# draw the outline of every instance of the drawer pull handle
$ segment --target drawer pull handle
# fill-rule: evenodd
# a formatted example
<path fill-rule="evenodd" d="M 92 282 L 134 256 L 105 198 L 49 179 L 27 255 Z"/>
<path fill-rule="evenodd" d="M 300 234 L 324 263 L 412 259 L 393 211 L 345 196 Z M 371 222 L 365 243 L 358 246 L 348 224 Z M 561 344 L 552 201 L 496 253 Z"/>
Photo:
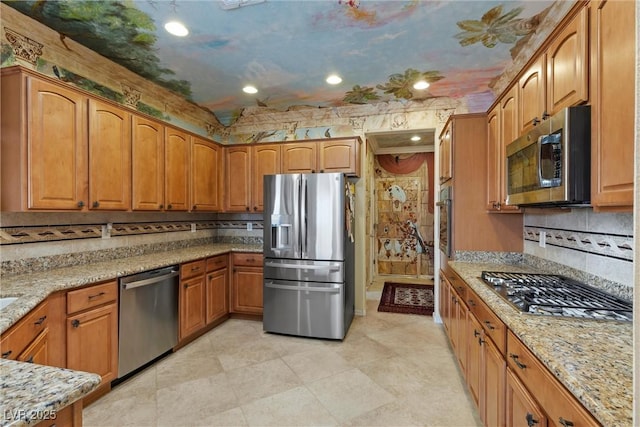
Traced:
<path fill-rule="evenodd" d="M 527 413 L 525 419 L 526 417 L 527 425 L 529 427 L 533 427 L 534 425 L 539 423 L 540 422 L 532 417 L 534 416 L 530 413 Z"/>
<path fill-rule="evenodd" d="M 564 418 L 560 417 L 559 420 L 560 425 L 561 425 L 564 427 L 570 427 L 574 426 L 574 424 L 573 422 L 569 420 L 565 420 Z"/>
<path fill-rule="evenodd" d="M 103 291 L 101 292 L 93 295 L 89 295 L 88 298 L 90 301 L 96 298 L 98 298 L 106 294 L 107 293 Z"/>
<path fill-rule="evenodd" d="M 492 325 L 489 320 L 485 320 L 487 321 L 484 321 L 485 325 L 491 330 L 495 330 L 496 329 L 495 326 Z"/>
<path fill-rule="evenodd" d="M 473 299 L 469 299 L 468 301 L 468 305 L 471 307 L 475 307 L 476 305 Z"/>
<path fill-rule="evenodd" d="M 72 321 L 71 324 L 73 328 L 78 328 L 80 324 L 80 321 L 76 319 Z"/>
<path fill-rule="evenodd" d="M 509 357 L 512 358 L 517 367 L 521 369 L 525 369 L 526 367 L 526 365 L 522 363 L 518 360 L 519 356 L 515 354 L 511 353 Z"/>
<path fill-rule="evenodd" d="M 476 337 L 480 336 L 480 332 L 474 329 L 474 337 Z"/>
<path fill-rule="evenodd" d="M 192 267 L 191 270 L 192 272 L 200 270 L 200 267 Z"/>
<path fill-rule="evenodd" d="M 41 317 L 36 321 L 35 320 L 34 325 L 40 326 L 38 325 L 40 325 L 46 320 L 47 316 L 46 315 Z"/>
<path fill-rule="evenodd" d="M 2 353 L 2 355 L 1 355 L 3 359 L 5 359 L 9 357 L 12 353 L 12 350 L 8 350 L 8 351 Z"/>

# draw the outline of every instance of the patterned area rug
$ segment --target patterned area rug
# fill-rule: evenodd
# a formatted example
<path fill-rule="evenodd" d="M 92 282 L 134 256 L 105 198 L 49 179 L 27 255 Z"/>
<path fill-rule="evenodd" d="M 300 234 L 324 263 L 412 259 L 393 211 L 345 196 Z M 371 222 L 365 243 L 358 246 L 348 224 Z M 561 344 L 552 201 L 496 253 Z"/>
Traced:
<path fill-rule="evenodd" d="M 380 302 L 378 307 L 378 311 L 410 314 L 433 315 L 434 303 L 433 285 L 422 285 L 402 283 L 385 282 Z"/>

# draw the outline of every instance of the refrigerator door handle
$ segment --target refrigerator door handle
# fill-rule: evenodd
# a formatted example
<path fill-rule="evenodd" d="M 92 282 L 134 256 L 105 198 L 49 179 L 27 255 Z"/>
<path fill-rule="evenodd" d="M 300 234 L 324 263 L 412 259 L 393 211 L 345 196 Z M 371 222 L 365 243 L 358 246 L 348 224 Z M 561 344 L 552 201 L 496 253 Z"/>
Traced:
<path fill-rule="evenodd" d="M 340 292 L 341 285 L 337 285 L 330 287 L 319 287 L 297 286 L 293 286 L 283 285 L 277 284 L 272 281 L 268 282 L 265 282 L 264 286 L 268 288 L 284 290 L 297 291 L 321 292 L 326 293 L 335 293 Z"/>
<path fill-rule="evenodd" d="M 287 269 L 308 270 L 320 270 L 339 271 L 341 267 L 338 265 L 314 265 L 292 264 L 285 264 L 269 262 L 265 262 L 264 265 L 266 267 L 283 268 Z"/>
<path fill-rule="evenodd" d="M 300 192 L 300 234 L 301 248 L 302 258 L 307 258 L 307 206 L 308 208 L 307 199 L 307 182 L 303 175 L 301 179 Z"/>

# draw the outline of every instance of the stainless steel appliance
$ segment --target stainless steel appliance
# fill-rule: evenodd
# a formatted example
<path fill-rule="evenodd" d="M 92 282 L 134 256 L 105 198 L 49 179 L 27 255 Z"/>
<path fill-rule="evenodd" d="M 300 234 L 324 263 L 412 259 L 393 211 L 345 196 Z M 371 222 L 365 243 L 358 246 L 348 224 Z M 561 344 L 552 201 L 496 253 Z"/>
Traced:
<path fill-rule="evenodd" d="M 264 247 L 263 330 L 270 332 L 320 338 L 343 339 L 353 319 L 355 302 L 354 279 L 354 248 L 352 232 L 351 198 L 348 183 L 342 174 L 336 173 L 292 174 L 270 175 L 264 177 L 264 222 L 265 226 Z"/>
<path fill-rule="evenodd" d="M 177 344 L 178 336 L 178 293 L 179 271 L 178 266 L 168 267 L 123 277 L 119 281 L 119 357 L 118 378 L 122 377 L 169 351 Z"/>
<path fill-rule="evenodd" d="M 439 200 L 436 204 L 439 208 L 439 244 L 440 250 L 445 254 L 446 258 L 451 256 L 452 223 L 451 217 L 452 213 L 452 187 L 448 185 L 441 188 L 440 193 Z"/>
<path fill-rule="evenodd" d="M 590 199 L 591 142 L 590 137 L 590 106 L 585 106 L 567 107 L 539 124 L 530 132 L 515 140 L 506 147 L 507 163 L 507 205 L 589 205 Z"/>
<path fill-rule="evenodd" d="M 481 278 L 508 302 L 519 310 L 526 313 L 545 315 L 628 321 L 632 321 L 632 303 L 621 299 L 601 290 L 560 275 L 486 271 L 482 271 Z"/>

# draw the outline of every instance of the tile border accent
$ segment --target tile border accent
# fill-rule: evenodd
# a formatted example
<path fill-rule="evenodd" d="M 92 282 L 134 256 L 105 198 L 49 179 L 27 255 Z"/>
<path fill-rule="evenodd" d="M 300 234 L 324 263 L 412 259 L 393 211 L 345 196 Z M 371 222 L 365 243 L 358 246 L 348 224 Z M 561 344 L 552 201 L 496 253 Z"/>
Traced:
<path fill-rule="evenodd" d="M 618 259 L 624 261 L 633 262 L 634 242 L 632 235 L 623 235 L 560 229 L 555 228 L 532 226 L 524 226 L 524 239 L 529 241 L 538 242 L 540 238 L 540 232 L 546 232 L 546 245 L 555 246 L 601 256 Z"/>
<path fill-rule="evenodd" d="M 124 236 L 182 231 L 191 231 L 194 226 L 196 231 L 211 229 L 247 229 L 247 223 L 251 222 L 253 229 L 263 229 L 262 221 L 211 220 L 213 221 L 180 221 L 102 224 L 68 225 L 56 225 L 0 228 L 0 245 L 4 245 L 45 242 L 118 236 Z"/>

